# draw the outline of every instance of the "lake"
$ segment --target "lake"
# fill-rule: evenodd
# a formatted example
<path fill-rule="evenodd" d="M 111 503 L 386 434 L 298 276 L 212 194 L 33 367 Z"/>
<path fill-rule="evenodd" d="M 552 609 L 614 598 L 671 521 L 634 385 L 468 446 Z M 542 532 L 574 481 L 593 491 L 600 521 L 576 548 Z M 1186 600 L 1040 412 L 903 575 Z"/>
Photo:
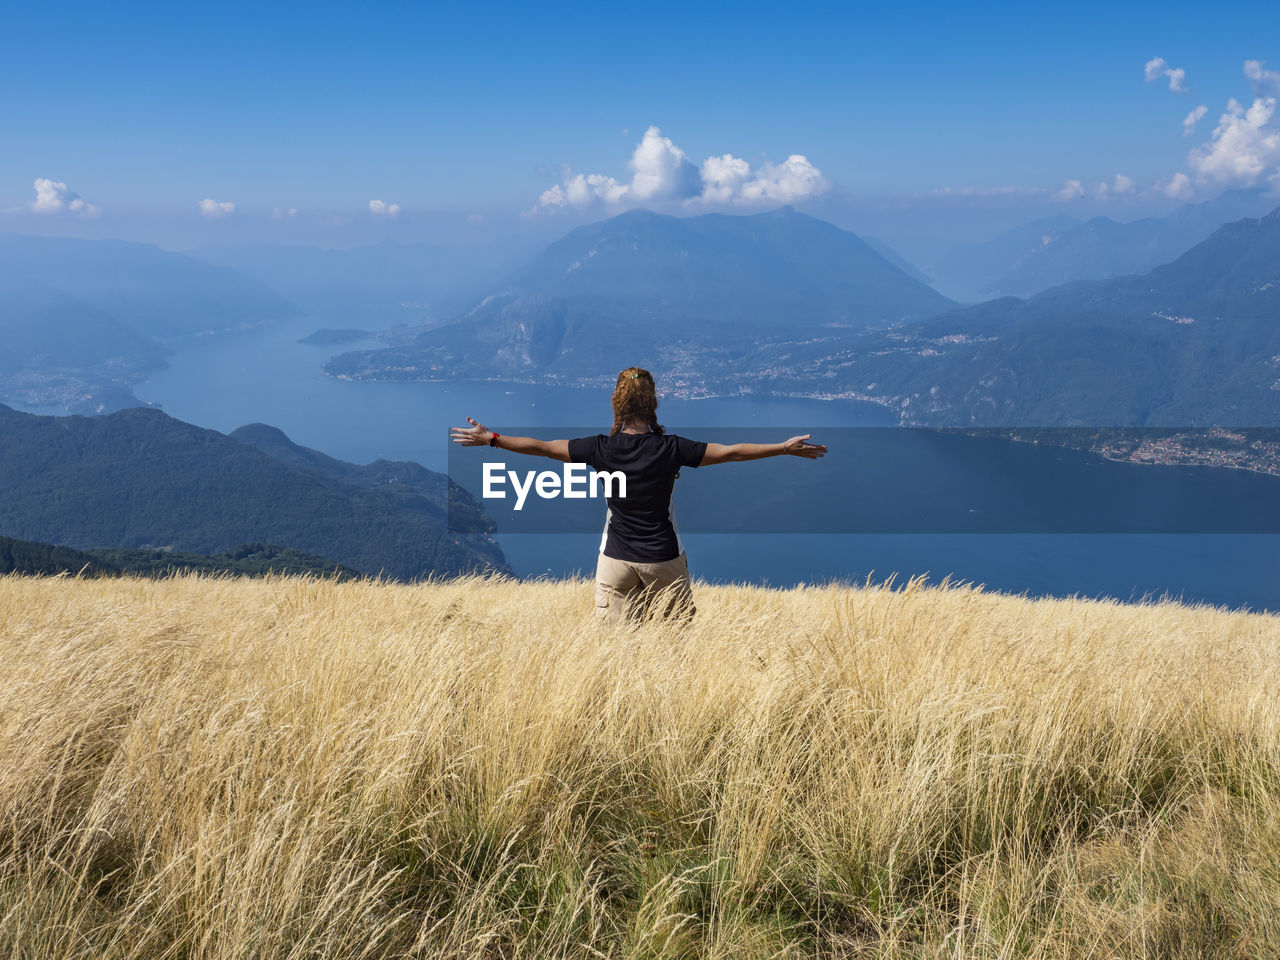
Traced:
<path fill-rule="evenodd" d="M 1126 600 L 1169 594 L 1189 601 L 1280 610 L 1280 536 L 1271 534 L 807 533 L 688 533 L 685 539 L 694 575 L 713 581 L 778 585 L 928 574 L 933 582 L 948 576 L 1001 590 L 1036 595 L 1108 596 Z M 500 432 L 509 425 L 559 427 L 587 424 L 606 432 L 610 421 L 607 392 L 489 382 L 413 383 L 346 382 L 323 376 L 321 366 L 332 353 L 364 346 L 316 347 L 296 342 L 319 325 L 311 319 L 237 335 L 182 344 L 169 366 L 134 391 L 182 420 L 226 432 L 253 421 L 276 425 L 298 443 L 361 464 L 378 458 L 413 460 L 440 471 L 448 469 L 448 429 L 470 415 Z M 662 401 L 659 418 L 671 430 L 731 428 L 735 440 L 744 428 L 758 428 L 761 442 L 782 439 L 779 428 L 806 425 L 820 441 L 822 428 L 891 426 L 896 420 L 881 406 L 853 401 L 784 400 L 739 397 Z M 499 538 L 515 570 L 523 576 L 590 574 L 600 535 L 585 533 L 506 534 Z M 1280 482 L 1241 485 L 1239 472 L 1201 468 L 1132 467 L 1151 476 L 1152 491 L 1178 485 L 1166 470 L 1194 477 L 1197 497 L 1268 496 L 1280 492 Z M 877 482 L 891 498 L 898 484 L 889 471 Z M 737 464 L 715 470 L 751 471 L 767 464 Z M 831 466 L 787 461 L 775 465 L 801 469 Z M 743 511 L 768 508 L 743 496 Z M 582 508 L 603 518 L 603 507 L 588 502 Z M 1061 456 L 1062 451 L 1042 450 L 1034 456 Z"/>

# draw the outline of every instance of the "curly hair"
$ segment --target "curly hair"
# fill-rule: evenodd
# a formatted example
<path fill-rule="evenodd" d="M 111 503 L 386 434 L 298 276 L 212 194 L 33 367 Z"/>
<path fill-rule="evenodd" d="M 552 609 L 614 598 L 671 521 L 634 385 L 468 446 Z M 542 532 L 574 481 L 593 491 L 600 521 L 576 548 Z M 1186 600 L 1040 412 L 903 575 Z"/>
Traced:
<path fill-rule="evenodd" d="M 636 367 L 629 367 L 619 373 L 611 401 L 614 420 L 610 435 L 618 434 L 627 423 L 646 423 L 653 432 L 663 434 L 665 429 L 657 422 L 656 410 L 658 405 L 655 382 L 649 371 Z"/>

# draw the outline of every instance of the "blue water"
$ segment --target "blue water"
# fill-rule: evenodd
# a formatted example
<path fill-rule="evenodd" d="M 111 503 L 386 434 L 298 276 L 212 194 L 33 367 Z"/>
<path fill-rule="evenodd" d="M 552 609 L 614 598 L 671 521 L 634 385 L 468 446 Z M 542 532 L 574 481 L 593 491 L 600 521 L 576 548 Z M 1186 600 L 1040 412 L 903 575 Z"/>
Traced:
<path fill-rule="evenodd" d="M 1280 610 L 1280 535 L 1074 534 L 769 534 L 689 534 L 684 537 L 694 575 L 715 581 L 778 585 L 928 574 L 934 582 L 946 576 L 1016 593 L 1103 596 L 1131 599 L 1169 594 L 1189 601 Z M 379 458 L 414 460 L 442 472 L 448 464 L 448 429 L 470 415 L 496 430 L 510 424 L 558 427 L 596 423 L 604 431 L 610 421 L 607 392 L 489 382 L 413 383 L 346 382 L 322 376 L 320 367 L 335 349 L 296 343 L 317 325 L 306 320 L 252 333 L 183 345 L 166 369 L 134 389 L 142 399 L 159 402 L 174 417 L 225 432 L 250 422 L 265 422 L 283 429 L 294 441 L 361 464 Z M 893 418 L 883 407 L 851 401 L 782 400 L 736 397 L 663 401 L 659 417 L 668 428 L 760 427 L 759 440 L 782 440 L 771 427 L 809 424 L 819 440 L 822 427 L 891 425 Z M 499 538 L 515 570 L 524 576 L 557 576 L 593 570 L 598 534 L 510 534 Z M 746 471 L 757 465 L 743 464 L 714 469 Z M 588 501 L 582 508 L 602 513 L 604 509 Z"/>

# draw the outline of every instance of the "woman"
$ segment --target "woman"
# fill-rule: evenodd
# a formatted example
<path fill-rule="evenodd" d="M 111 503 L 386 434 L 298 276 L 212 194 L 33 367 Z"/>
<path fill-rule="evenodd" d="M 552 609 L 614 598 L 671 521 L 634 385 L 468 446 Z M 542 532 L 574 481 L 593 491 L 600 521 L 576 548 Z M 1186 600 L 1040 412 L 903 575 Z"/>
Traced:
<path fill-rule="evenodd" d="M 608 510 L 598 558 L 596 577 L 596 614 L 610 621 L 639 620 L 655 615 L 688 619 L 694 612 L 687 560 L 672 514 L 673 487 L 680 469 L 787 455 L 818 459 L 826 454 L 826 446 L 809 443 L 809 434 L 773 444 L 722 444 L 701 442 L 667 434 L 655 417 L 658 404 L 654 380 L 648 370 L 632 367 L 620 372 L 612 398 L 613 424 L 610 434 L 571 440 L 546 441 L 494 433 L 468 416 L 469 428 L 452 428 L 452 441 L 467 446 L 493 445 L 507 451 L 585 464 L 597 471 L 621 471 L 626 475 L 625 496 L 607 497 Z"/>

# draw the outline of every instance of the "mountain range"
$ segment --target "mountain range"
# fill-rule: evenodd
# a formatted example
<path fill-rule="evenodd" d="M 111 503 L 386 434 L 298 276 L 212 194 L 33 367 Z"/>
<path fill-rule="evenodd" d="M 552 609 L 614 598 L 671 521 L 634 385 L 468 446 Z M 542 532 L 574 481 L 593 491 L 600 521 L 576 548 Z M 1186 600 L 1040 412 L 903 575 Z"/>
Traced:
<path fill-rule="evenodd" d="M 976 273 L 999 260 L 1018 262 L 1004 274 L 1030 289 L 1056 278 L 1112 272 L 1184 247 L 1169 263 L 1120 276 L 1073 280 L 1019 299 L 1010 295 L 964 308 L 938 293 L 889 248 L 788 208 L 757 215 L 673 217 L 637 210 L 577 228 L 517 268 L 450 320 L 434 313 L 436 326 L 404 329 L 383 348 L 334 356 L 325 372 L 350 379 L 445 379 L 467 377 L 586 384 L 608 383 L 620 365 L 639 362 L 661 373 L 670 396 L 739 393 L 866 397 L 892 406 L 909 422 L 1057 424 L 1271 423 L 1277 395 L 1274 292 L 1280 255 L 1273 215 L 1235 220 L 1197 243 L 1190 239 L 1233 211 L 1252 208 L 1267 199 L 1261 191 L 1229 191 L 1213 201 L 1184 207 L 1167 217 L 1123 223 L 1058 217 L 1034 222 L 954 259 L 951 269 Z M 96 412 L 137 403 L 128 386 L 163 364 L 170 345 L 195 334 L 237 328 L 297 314 L 297 307 L 247 270 L 274 277 L 310 305 L 389 304 L 388 298 L 445 289 L 449 261 L 431 266 L 440 249 L 394 243 L 350 250 L 222 248 L 240 269 L 124 242 L 0 237 L 0 398 Z M 484 271 L 454 277 L 454 297 Z"/>
<path fill-rule="evenodd" d="M 0 406 L 0 535 L 76 548 L 126 548 L 216 554 L 246 543 L 274 543 L 327 559 L 359 573 L 409 580 L 483 570 L 510 572 L 502 552 L 489 535 L 494 526 L 476 502 L 447 478 L 413 463 L 380 461 L 361 467 L 295 444 L 275 428 L 255 423 L 228 435 L 179 421 L 153 408 L 132 408 L 105 415 L 57 417 L 30 415 Z"/>
<path fill-rule="evenodd" d="M 781 379 L 758 381 L 760 389 L 794 389 L 820 371 L 838 370 L 839 382 L 849 391 L 893 406 L 908 423 L 957 425 L 1271 426 L 1280 424 L 1280 206 L 1264 217 L 1228 223 L 1172 262 L 1139 275 L 1066 284 L 1026 299 L 1004 298 L 856 339 L 834 354 L 820 345 L 801 348 L 806 360 Z"/>
<path fill-rule="evenodd" d="M 578 380 L 606 376 L 626 361 L 692 375 L 708 354 L 730 358 L 740 352 L 738 344 L 799 336 L 824 337 L 840 331 L 850 334 L 939 313 L 955 304 L 889 261 L 852 233 L 786 207 L 755 216 L 706 215 L 682 218 L 636 210 L 574 230 L 541 253 L 454 322 L 394 348 L 343 354 L 325 368 L 335 376 L 371 379 L 428 379 L 452 377 L 540 377 Z"/>
<path fill-rule="evenodd" d="M 653 364 L 670 396 L 756 394 L 863 398 L 890 406 L 907 423 L 949 425 L 1261 426 L 1280 422 L 1280 212 L 1230 222 L 1165 265 L 1137 274 L 1062 284 L 1028 298 L 1003 297 L 965 308 L 950 305 L 849 233 L 786 209 L 755 217 L 696 217 L 682 220 L 634 212 L 573 232 L 511 278 L 511 291 L 491 296 L 454 323 L 396 348 L 341 354 L 325 368 L 333 375 L 370 379 L 527 378 L 548 382 L 605 383 L 625 363 Z M 1215 205 L 1200 205 L 1165 221 L 1160 229 L 1216 216 L 1234 204 L 1256 203 L 1257 195 L 1241 191 Z M 1036 230 L 1062 229 L 1061 240 L 1089 224 L 1037 223 Z M 784 266 L 770 273 L 766 263 L 776 257 Z"/>

